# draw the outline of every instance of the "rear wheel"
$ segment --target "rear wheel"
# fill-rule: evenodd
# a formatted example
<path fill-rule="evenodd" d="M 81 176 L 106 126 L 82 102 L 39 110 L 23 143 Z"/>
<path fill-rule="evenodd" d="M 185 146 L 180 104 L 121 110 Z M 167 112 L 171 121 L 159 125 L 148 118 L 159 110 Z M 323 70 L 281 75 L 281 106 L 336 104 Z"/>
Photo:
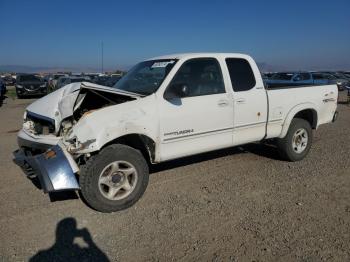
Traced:
<path fill-rule="evenodd" d="M 148 165 L 141 153 L 137 150 L 128 146 L 122 145 L 111 145 L 102 150 L 98 155 L 94 156 L 81 168 L 80 181 L 81 191 L 82 195 L 88 204 L 93 208 L 102 212 L 112 212 L 128 208 L 137 202 L 144 192 L 147 186 L 149 177 Z"/>
<path fill-rule="evenodd" d="M 311 147 L 312 141 L 312 130 L 310 124 L 305 119 L 296 118 L 292 120 L 286 136 L 283 138 L 277 140 L 277 144 L 280 154 L 283 159 L 294 162 L 295 161 L 299 161 L 303 159 L 308 153 Z"/>

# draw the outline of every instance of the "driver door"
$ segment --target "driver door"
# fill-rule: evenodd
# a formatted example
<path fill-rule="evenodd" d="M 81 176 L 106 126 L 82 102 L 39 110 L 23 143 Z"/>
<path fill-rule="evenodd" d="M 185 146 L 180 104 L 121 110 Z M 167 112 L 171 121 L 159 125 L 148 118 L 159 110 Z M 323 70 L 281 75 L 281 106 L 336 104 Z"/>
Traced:
<path fill-rule="evenodd" d="M 188 60 L 182 65 L 163 95 L 167 98 L 163 98 L 160 104 L 160 138 L 161 140 L 160 153 L 162 161 L 176 158 L 225 147 L 232 146 L 233 114 L 233 106 L 226 92 L 220 66 L 217 60 L 213 58 L 199 58 Z M 170 93 L 172 94 L 172 98 L 166 97 Z"/>

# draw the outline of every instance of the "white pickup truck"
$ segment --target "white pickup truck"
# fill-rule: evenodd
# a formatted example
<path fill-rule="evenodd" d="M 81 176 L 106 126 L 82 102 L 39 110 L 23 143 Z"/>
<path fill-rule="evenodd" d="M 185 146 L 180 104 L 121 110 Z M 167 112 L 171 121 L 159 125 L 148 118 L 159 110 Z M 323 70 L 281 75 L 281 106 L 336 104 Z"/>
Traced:
<path fill-rule="evenodd" d="M 33 168 L 40 180 L 43 190 L 47 192 L 66 190 L 81 190 L 82 195 L 90 206 L 102 212 L 111 212 L 130 207 L 142 196 L 148 184 L 149 172 L 148 165 L 209 151 L 270 139 L 274 139 L 284 159 L 291 161 L 301 160 L 307 155 L 312 143 L 312 131 L 321 125 L 334 121 L 336 117 L 338 90 L 336 85 L 285 87 L 280 87 L 270 90 L 266 90 L 258 68 L 253 59 L 247 55 L 231 53 L 197 53 L 168 55 L 147 60 L 136 65 L 112 88 L 83 82 L 68 85 L 36 101 L 28 107 L 25 113 L 23 126 L 18 135 L 19 150 L 15 152 L 15 158 L 18 164 Z"/>

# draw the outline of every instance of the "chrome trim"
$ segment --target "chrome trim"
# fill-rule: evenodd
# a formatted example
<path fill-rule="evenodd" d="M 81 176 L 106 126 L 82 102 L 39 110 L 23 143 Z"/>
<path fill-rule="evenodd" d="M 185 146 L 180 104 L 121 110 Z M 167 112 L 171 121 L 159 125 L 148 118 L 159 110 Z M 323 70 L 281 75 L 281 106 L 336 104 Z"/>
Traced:
<path fill-rule="evenodd" d="M 264 124 L 266 124 L 266 121 L 263 121 L 259 122 L 248 124 L 237 126 L 236 125 L 235 129 L 238 128 L 242 128 L 252 126 Z"/>
<path fill-rule="evenodd" d="M 268 123 L 278 122 L 284 120 L 282 119 L 276 119 L 272 120 L 269 120 Z"/>

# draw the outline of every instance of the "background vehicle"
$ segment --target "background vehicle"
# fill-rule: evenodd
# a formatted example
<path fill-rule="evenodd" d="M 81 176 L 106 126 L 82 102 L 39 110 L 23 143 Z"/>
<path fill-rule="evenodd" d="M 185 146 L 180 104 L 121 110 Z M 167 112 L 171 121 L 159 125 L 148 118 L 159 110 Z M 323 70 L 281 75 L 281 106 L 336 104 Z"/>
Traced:
<path fill-rule="evenodd" d="M 66 74 L 53 74 L 50 79 L 49 84 L 51 89 L 54 89 L 52 90 L 56 89 L 56 85 L 59 78 L 62 77 L 68 77 L 68 75 Z"/>
<path fill-rule="evenodd" d="M 88 77 L 91 82 L 95 82 L 95 81 L 99 76 L 101 74 L 95 73 L 83 73 L 85 74 L 81 76 Z"/>
<path fill-rule="evenodd" d="M 52 75 L 48 74 L 48 75 L 43 76 L 43 80 L 47 83 L 49 83 L 50 80 L 52 80 Z"/>
<path fill-rule="evenodd" d="M 268 139 L 274 139 L 283 159 L 290 161 L 298 161 L 306 157 L 311 147 L 313 133 L 320 125 L 332 122 L 336 117 L 338 91 L 335 85 L 308 86 L 295 88 L 288 86 L 265 88 L 259 69 L 254 61 L 250 56 L 239 54 L 228 54 L 201 53 L 197 54 L 182 54 L 158 57 L 139 63 L 131 70 L 112 88 L 105 87 L 85 82 L 68 85 L 35 102 L 26 108 L 22 130 L 18 134 L 18 143 L 21 150 L 15 154 L 18 164 L 26 162 L 36 170 L 45 192 L 64 190 L 81 190 L 83 196 L 89 205 L 102 212 L 112 212 L 130 207 L 143 195 L 148 183 L 148 163 L 158 163 L 191 155 Z M 45 153 L 32 156 L 39 150 Z M 75 177 L 79 173 L 79 180 Z"/>
<path fill-rule="evenodd" d="M 297 86 L 318 85 L 322 85 L 329 84 L 328 80 L 324 78 L 314 78 L 312 73 L 307 72 L 279 72 L 281 73 L 276 73 L 274 74 L 269 78 L 265 81 L 266 85 L 271 88 L 273 87 L 292 86 Z"/>
<path fill-rule="evenodd" d="M 111 87 L 112 87 L 120 80 L 122 76 L 118 75 L 106 75 L 102 76 L 99 76 L 95 78 L 94 79 L 92 82 L 97 84 L 106 86 Z"/>
<path fill-rule="evenodd" d="M 334 72 L 333 75 L 338 78 L 341 79 L 345 79 L 349 81 L 350 80 L 350 76 L 349 76 L 342 72 Z"/>
<path fill-rule="evenodd" d="M 6 89 L 6 85 L 4 81 L 0 78 L 0 100 L 1 100 L 3 99 L 5 95 L 7 90 Z"/>
<path fill-rule="evenodd" d="M 57 80 L 56 89 L 58 89 L 64 86 L 72 83 L 81 82 L 91 82 L 90 78 L 89 77 L 85 77 L 81 76 L 80 77 L 74 76 L 69 76 L 67 77 L 61 77 Z"/>
<path fill-rule="evenodd" d="M 16 81 L 17 80 L 10 75 L 7 75 L 1 79 L 4 81 L 5 85 L 10 86 L 11 86 L 15 85 Z"/>
<path fill-rule="evenodd" d="M 350 82 L 349 81 L 345 76 L 338 74 L 337 74 L 333 72 L 321 72 L 324 76 L 328 78 L 332 84 L 336 84 L 338 86 L 338 90 L 341 91 L 345 90 L 346 88 L 346 86 L 350 86 Z"/>
<path fill-rule="evenodd" d="M 113 75 L 106 81 L 105 85 L 111 87 L 115 85 L 122 77 L 122 76 L 117 75 Z"/>
<path fill-rule="evenodd" d="M 95 77 L 93 81 L 92 82 L 97 84 L 99 85 L 103 85 L 107 86 L 106 83 L 110 78 L 110 76 L 104 75 L 105 76 L 101 76 Z"/>
<path fill-rule="evenodd" d="M 18 98 L 21 98 L 25 96 L 38 95 L 46 95 L 48 90 L 47 83 L 41 78 L 33 74 L 18 74 L 15 89 L 16 87 L 16 93 Z"/>

